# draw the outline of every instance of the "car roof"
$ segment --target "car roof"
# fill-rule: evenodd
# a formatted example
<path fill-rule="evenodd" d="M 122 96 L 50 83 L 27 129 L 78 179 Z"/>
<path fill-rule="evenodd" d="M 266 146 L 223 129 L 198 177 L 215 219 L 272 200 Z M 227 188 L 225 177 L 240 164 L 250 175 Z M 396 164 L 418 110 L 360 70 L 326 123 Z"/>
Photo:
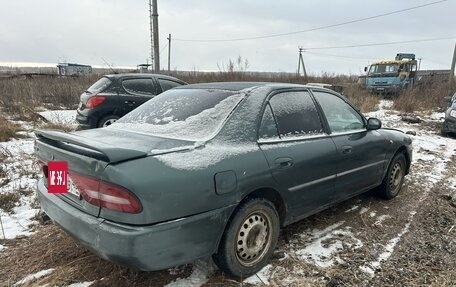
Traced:
<path fill-rule="evenodd" d="M 118 79 L 121 78 L 130 78 L 145 77 L 156 78 L 156 77 L 165 79 L 176 80 L 183 82 L 183 81 L 171 76 L 159 74 L 143 73 L 121 73 L 117 74 L 109 74 L 104 76 L 106 77 Z"/>
<path fill-rule="evenodd" d="M 211 83 L 204 83 L 192 84 L 184 86 L 177 87 L 173 89 L 214 89 L 234 91 L 239 91 L 250 88 L 267 87 L 273 88 L 306 87 L 305 85 L 288 83 L 270 82 L 215 82 Z"/>

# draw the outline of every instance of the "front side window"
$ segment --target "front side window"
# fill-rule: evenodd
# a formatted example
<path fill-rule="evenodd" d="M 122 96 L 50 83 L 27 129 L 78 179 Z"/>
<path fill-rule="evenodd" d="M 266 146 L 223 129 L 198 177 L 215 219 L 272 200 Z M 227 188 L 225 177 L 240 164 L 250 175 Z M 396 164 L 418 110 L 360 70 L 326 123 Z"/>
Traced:
<path fill-rule="evenodd" d="M 122 81 L 122 85 L 125 90 L 129 93 L 139 95 L 155 95 L 155 89 L 153 84 L 152 79 L 127 79 Z"/>
<path fill-rule="evenodd" d="M 332 133 L 348 132 L 353 131 L 364 129 L 364 121 L 360 114 L 347 103 L 342 99 L 337 96 L 324 92 L 313 91 L 315 97 L 319 103 L 325 115 Z"/>
<path fill-rule="evenodd" d="M 298 91 L 296 92 L 286 92 L 275 95 L 269 101 L 277 123 L 279 134 L 281 138 L 294 137 L 298 137 L 308 135 L 323 134 L 323 129 L 320 118 L 316 109 L 315 105 L 308 92 L 304 91 Z"/>

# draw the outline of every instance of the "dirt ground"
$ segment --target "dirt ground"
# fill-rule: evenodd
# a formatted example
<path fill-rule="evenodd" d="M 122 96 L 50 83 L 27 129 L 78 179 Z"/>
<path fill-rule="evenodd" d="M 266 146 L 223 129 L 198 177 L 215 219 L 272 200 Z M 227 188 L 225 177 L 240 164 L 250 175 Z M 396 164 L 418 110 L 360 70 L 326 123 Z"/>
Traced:
<path fill-rule="evenodd" d="M 401 194 L 395 199 L 388 201 L 378 198 L 373 191 L 351 199 L 341 204 L 282 229 L 276 254 L 270 264 L 256 275 L 241 282 L 234 280 L 218 270 L 210 259 L 157 272 L 139 272 L 113 264 L 97 257 L 51 223 L 38 225 L 33 235 L 12 240 L 0 240 L 0 244 L 6 247 L 0 254 L 0 286 L 11 286 L 29 274 L 54 267 L 50 274 L 19 286 L 64 286 L 79 282 L 94 282 L 89 286 L 161 286 L 171 283 L 170 286 L 284 286 L 456 286 L 456 153 L 456 139 L 440 138 L 438 120 L 429 115 L 423 115 L 424 123 L 420 124 L 395 123 L 394 118 L 389 120 L 390 125 L 417 132 L 413 137 L 415 158 Z M 389 117 L 398 117 L 394 114 L 386 114 L 385 123 Z"/>

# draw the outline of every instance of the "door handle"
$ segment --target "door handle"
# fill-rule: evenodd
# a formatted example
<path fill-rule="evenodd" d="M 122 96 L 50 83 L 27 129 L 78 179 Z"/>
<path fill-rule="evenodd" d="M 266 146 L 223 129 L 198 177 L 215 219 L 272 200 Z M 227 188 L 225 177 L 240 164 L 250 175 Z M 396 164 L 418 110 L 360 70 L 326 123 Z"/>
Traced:
<path fill-rule="evenodd" d="M 294 165 L 292 164 L 294 163 L 292 158 L 278 158 L 276 159 L 275 160 L 275 164 L 277 168 L 283 169 L 288 168 Z"/>
<path fill-rule="evenodd" d="M 343 154 L 348 154 L 352 152 L 352 146 L 342 146 L 342 147 L 341 149 Z"/>

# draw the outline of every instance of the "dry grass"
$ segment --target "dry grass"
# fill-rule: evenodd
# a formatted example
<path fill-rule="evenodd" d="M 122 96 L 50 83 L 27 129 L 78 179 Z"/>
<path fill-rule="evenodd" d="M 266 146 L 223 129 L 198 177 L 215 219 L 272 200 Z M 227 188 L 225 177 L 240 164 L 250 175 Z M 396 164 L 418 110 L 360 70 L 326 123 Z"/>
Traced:
<path fill-rule="evenodd" d="M 4 210 L 6 212 L 12 212 L 13 209 L 19 201 L 21 197 L 21 194 L 17 193 L 7 192 L 9 193 L 0 193 L 0 209 Z"/>
<path fill-rule="evenodd" d="M 417 85 L 412 88 L 405 90 L 394 99 L 393 109 L 406 112 L 423 111 L 441 109 L 445 108 L 448 104 L 444 99 L 445 96 L 452 95 L 456 90 L 456 84 L 445 82 L 430 82 Z"/>
<path fill-rule="evenodd" d="M 0 78 L 0 102 L 3 112 L 8 114 L 15 120 L 38 121 L 37 116 L 34 112 L 36 107 L 59 108 L 76 108 L 81 93 L 103 75 L 93 74 L 89 76 L 71 77 L 53 77 L 45 76 Z M 318 76 L 310 76 L 306 79 L 293 73 L 262 73 L 246 71 L 246 68 L 227 67 L 223 68 L 218 72 L 204 72 L 192 71 L 188 72 L 178 71 L 173 71 L 169 74 L 190 83 L 238 81 L 267 82 L 277 82 L 303 84 L 310 82 L 325 83 L 346 86 L 345 95 L 363 112 L 373 111 L 378 103 L 378 96 L 369 93 L 357 83 L 357 76 L 351 75 L 343 75 L 324 73 Z M 421 84 L 407 90 L 394 98 L 393 108 L 400 111 L 409 112 L 442 108 L 446 105 L 443 98 L 456 88 L 455 84 L 451 85 L 447 83 L 431 82 Z"/>
<path fill-rule="evenodd" d="M 375 110 L 379 102 L 379 97 L 370 93 L 365 89 L 361 86 L 357 84 L 352 84 L 345 88 L 344 94 L 350 101 L 364 113 L 370 112 Z"/>
<path fill-rule="evenodd" d="M 21 137 L 17 134 L 17 132 L 21 131 L 21 127 L 18 125 L 9 121 L 3 117 L 1 115 L 0 118 L 0 142 L 3 142 L 8 141 L 12 138 L 17 138 Z"/>
<path fill-rule="evenodd" d="M 13 116 L 17 119 L 27 120 L 32 115 L 36 107 L 45 106 L 51 108 L 58 108 L 62 106 L 66 107 L 75 108 L 79 100 L 80 94 L 100 77 L 99 75 L 90 75 L 92 76 L 70 77 L 54 77 L 44 76 L 26 77 L 0 78 L 0 104 L 3 112 Z"/>

